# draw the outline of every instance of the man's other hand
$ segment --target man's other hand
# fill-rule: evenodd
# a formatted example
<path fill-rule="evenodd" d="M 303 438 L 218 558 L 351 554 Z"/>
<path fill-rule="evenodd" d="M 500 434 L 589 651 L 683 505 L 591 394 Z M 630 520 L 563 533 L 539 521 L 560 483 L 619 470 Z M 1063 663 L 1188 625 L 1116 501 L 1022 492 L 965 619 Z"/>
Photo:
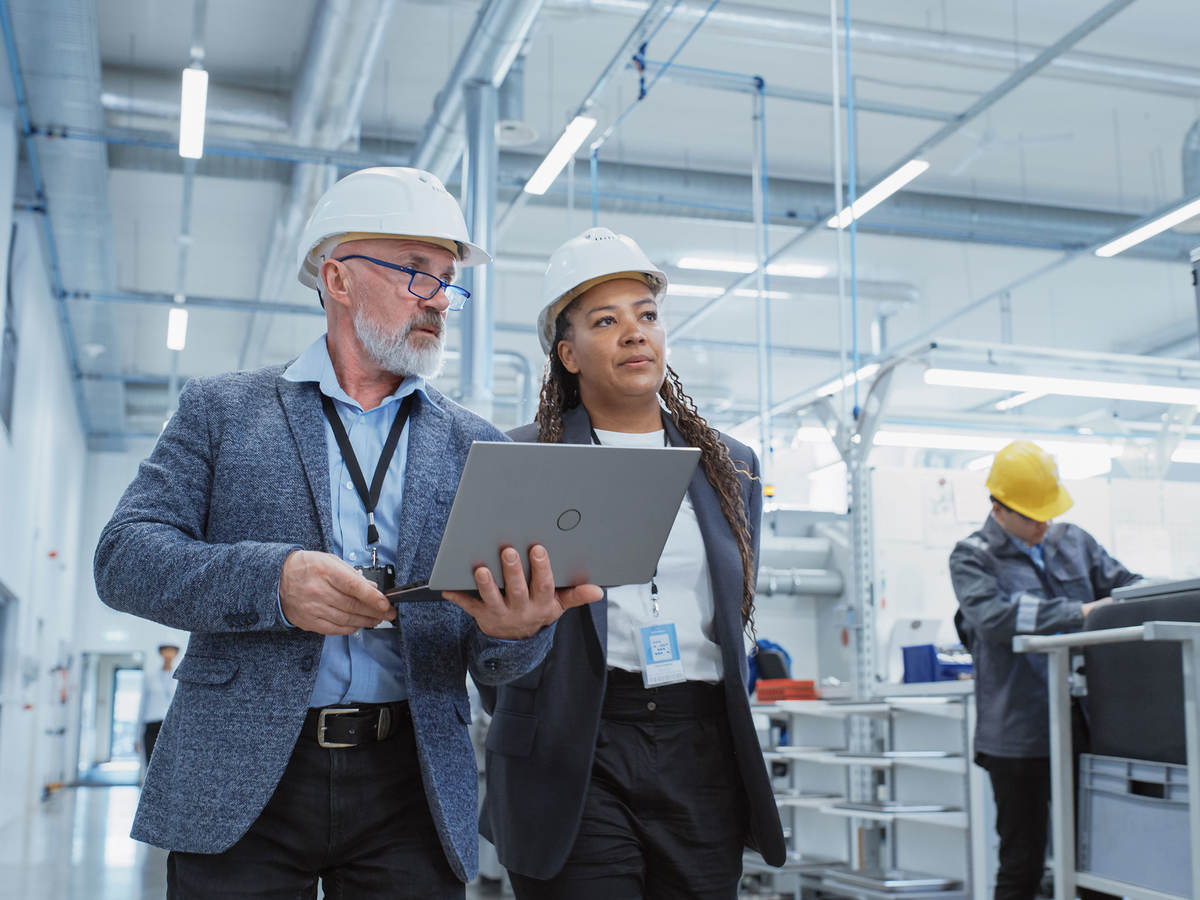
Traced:
<path fill-rule="evenodd" d="M 472 615 L 482 633 L 501 639 L 518 640 L 533 636 L 542 628 L 555 622 L 566 609 L 597 601 L 603 597 L 603 589 L 594 585 L 583 585 L 557 590 L 547 551 L 540 545 L 533 545 L 529 552 L 530 576 L 526 579 L 520 556 L 513 548 L 505 548 L 500 555 L 506 589 L 502 592 L 487 567 L 481 566 L 473 572 L 479 596 L 467 592 L 447 591 L 441 595 Z"/>
<path fill-rule="evenodd" d="M 346 562 L 330 553 L 300 550 L 292 552 L 285 561 L 281 574 L 279 591 L 282 611 L 288 622 L 298 628 L 326 635 L 349 635 L 362 628 L 373 628 L 384 620 L 395 620 L 395 609 L 377 588 Z"/>

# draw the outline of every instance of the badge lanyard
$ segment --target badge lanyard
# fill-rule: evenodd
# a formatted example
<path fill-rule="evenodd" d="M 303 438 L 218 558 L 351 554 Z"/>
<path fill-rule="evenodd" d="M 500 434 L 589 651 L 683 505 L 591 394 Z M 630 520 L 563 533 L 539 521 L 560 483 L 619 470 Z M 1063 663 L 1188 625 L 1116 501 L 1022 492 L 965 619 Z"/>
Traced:
<path fill-rule="evenodd" d="M 656 568 L 650 583 L 651 601 L 651 614 L 649 619 L 633 623 L 633 636 L 641 664 L 644 687 L 651 688 L 686 681 L 674 622 L 661 620 Z M 594 444 L 601 445 L 597 432 L 592 427 L 591 436 Z M 669 447 L 666 428 L 664 422 L 664 447 Z"/>
<path fill-rule="evenodd" d="M 384 480 L 392 459 L 402 431 L 409 417 L 413 403 L 414 394 L 409 394 L 401 403 L 385 441 L 369 490 L 344 425 L 332 399 L 322 393 L 321 399 L 325 415 L 331 426 L 342 457 L 353 485 L 367 513 L 368 523 L 366 541 L 372 555 L 371 567 L 377 566 L 377 547 L 379 536 L 374 517 L 374 511 L 380 497 Z"/>

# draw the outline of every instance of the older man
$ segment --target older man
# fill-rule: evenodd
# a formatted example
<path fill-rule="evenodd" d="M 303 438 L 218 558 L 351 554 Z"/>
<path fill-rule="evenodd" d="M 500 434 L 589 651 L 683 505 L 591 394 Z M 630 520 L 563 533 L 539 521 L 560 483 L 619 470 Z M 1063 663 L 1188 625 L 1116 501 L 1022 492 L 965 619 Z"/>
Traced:
<path fill-rule="evenodd" d="M 328 330 L 290 365 L 194 380 L 101 536 L 94 564 L 99 595 L 108 605 L 191 632 L 187 655 L 175 674 L 180 684 L 147 775 L 132 836 L 169 849 L 169 895 L 174 898 L 314 896 L 319 877 L 327 897 L 459 897 L 476 868 L 476 769 L 467 733 L 466 670 L 482 683 L 499 683 L 521 675 L 542 660 L 552 640 L 551 625 L 565 608 L 601 597 L 591 585 L 557 593 L 545 550 L 531 549 L 528 581 L 517 553 L 504 553 L 505 594 L 481 568 L 478 599 L 455 594 L 392 607 L 379 589 L 428 575 L 471 441 L 504 439 L 492 426 L 452 403 L 424 381 L 440 368 L 447 308 L 460 308 L 470 294 L 452 283 L 458 266 L 489 263 L 488 254 L 470 242 L 459 206 L 434 176 L 415 169 L 377 168 L 353 173 L 331 187 L 312 213 L 299 250 L 299 279 L 319 292 Z"/>

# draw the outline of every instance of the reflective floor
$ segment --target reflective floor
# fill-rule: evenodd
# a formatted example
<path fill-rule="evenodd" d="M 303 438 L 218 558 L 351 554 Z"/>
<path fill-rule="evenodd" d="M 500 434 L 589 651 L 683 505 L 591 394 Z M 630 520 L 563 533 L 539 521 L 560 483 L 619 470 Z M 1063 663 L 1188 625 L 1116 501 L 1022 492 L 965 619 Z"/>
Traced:
<path fill-rule="evenodd" d="M 129 786 L 66 788 L 41 805 L 29 820 L 0 829 L 0 900 L 161 900 L 166 894 L 166 852 L 137 842 L 128 837 L 139 794 L 138 788 Z M 467 887 L 467 899 L 498 896 L 500 891 L 484 889 L 474 884 Z"/>

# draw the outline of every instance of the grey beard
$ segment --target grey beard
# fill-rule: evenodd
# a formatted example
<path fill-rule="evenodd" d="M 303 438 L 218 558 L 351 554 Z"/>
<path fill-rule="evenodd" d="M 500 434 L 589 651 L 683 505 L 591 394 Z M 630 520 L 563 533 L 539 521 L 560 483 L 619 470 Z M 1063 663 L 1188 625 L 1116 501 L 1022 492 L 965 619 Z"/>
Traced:
<path fill-rule="evenodd" d="M 419 349 L 412 346 L 408 339 L 415 327 L 434 324 L 434 320 L 427 316 L 413 316 L 397 333 L 388 333 L 375 321 L 368 316 L 363 308 L 359 306 L 354 315 L 354 327 L 356 335 L 373 362 L 387 371 L 403 377 L 415 375 L 431 379 L 441 373 L 444 361 L 444 324 L 438 316 L 435 324 L 442 332 L 436 343 Z"/>

